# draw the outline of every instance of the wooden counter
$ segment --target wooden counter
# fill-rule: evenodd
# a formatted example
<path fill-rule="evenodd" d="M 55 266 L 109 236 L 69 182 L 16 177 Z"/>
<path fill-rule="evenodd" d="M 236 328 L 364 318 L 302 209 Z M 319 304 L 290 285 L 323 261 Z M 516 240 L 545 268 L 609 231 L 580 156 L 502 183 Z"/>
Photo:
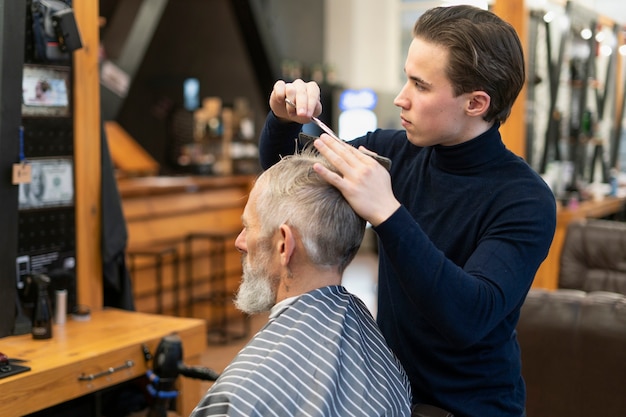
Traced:
<path fill-rule="evenodd" d="M 164 336 L 174 333 L 179 335 L 183 344 L 184 364 L 189 365 L 199 365 L 201 354 L 206 348 L 205 321 L 197 319 L 169 317 L 112 309 L 93 312 L 90 321 L 80 322 L 69 319 L 65 325 L 53 325 L 53 338 L 46 340 L 33 340 L 30 334 L 0 338 L 0 350 L 10 358 L 24 359 L 30 371 L 0 379 L 0 390 L 2 397 L 0 404 L 0 417 L 19 417 L 120 383 L 143 375 L 153 365 L 145 363 L 141 345 L 146 343 L 151 353 L 155 352 L 159 342 Z M 183 416 L 188 416 L 200 399 L 200 381 L 187 378 L 179 377 L 179 413 Z M 123 365 L 132 360 L 133 366 L 89 381 L 80 381 L 78 376 L 94 374 Z"/>
<path fill-rule="evenodd" d="M 533 286 L 537 288 L 556 289 L 558 285 L 558 279 L 560 268 L 560 259 L 563 245 L 568 225 L 572 222 L 590 218 L 604 218 L 621 212 L 624 208 L 626 201 L 625 197 L 608 197 L 598 201 L 590 200 L 581 202 L 576 210 L 559 205 L 557 208 L 557 221 L 555 233 L 549 253 L 536 274 Z"/>
<path fill-rule="evenodd" d="M 118 185 L 129 236 L 128 245 L 129 249 L 180 240 L 188 233 L 212 229 L 241 230 L 241 217 L 254 177 L 241 176 L 243 177 L 147 177 L 119 180 Z"/>

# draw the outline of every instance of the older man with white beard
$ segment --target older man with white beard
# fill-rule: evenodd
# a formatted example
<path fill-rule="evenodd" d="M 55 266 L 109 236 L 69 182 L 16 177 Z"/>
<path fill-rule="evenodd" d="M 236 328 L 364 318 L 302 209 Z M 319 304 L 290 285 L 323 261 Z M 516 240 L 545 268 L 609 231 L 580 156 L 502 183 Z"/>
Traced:
<path fill-rule="evenodd" d="M 270 311 L 269 321 L 238 354 L 194 410 L 191 416 L 345 416 L 409 416 L 411 404 L 410 386 L 405 372 L 385 342 L 374 320 L 364 304 L 341 285 L 342 273 L 355 256 L 363 237 L 366 223 L 351 208 L 339 191 L 316 174 L 312 166 L 317 163 L 333 169 L 321 156 L 306 151 L 284 159 L 263 173 L 257 180 L 251 192 L 242 217 L 244 227 L 234 244 L 242 254 L 243 278 L 235 302 L 238 308 L 249 314 Z"/>

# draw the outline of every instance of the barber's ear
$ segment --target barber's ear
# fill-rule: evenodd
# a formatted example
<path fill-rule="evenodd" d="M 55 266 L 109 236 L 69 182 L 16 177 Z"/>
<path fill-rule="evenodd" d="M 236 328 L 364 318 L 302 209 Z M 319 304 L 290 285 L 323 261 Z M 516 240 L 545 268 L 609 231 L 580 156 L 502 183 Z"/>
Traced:
<path fill-rule="evenodd" d="M 469 94 L 469 99 L 466 110 L 467 114 L 471 116 L 478 116 L 482 117 L 486 114 L 489 108 L 491 99 L 487 93 L 483 91 L 475 91 Z"/>
<path fill-rule="evenodd" d="M 296 237 L 293 229 L 288 225 L 284 224 L 280 226 L 279 233 L 278 248 L 280 257 L 281 265 L 286 266 L 288 265 L 296 247 Z"/>

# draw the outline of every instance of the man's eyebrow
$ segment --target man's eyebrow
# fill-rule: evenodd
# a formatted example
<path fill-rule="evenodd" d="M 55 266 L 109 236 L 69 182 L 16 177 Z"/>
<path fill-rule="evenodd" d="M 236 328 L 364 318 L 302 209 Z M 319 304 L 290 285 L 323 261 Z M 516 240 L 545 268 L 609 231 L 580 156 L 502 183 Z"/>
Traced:
<path fill-rule="evenodd" d="M 408 76 L 409 79 L 415 82 L 429 87 L 433 85 L 419 77 L 415 76 Z"/>

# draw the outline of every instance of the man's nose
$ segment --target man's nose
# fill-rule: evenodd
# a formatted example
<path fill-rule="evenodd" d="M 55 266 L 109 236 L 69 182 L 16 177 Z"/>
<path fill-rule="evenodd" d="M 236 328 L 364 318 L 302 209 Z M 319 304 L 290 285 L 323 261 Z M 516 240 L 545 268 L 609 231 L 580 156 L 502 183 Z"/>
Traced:
<path fill-rule="evenodd" d="M 235 243 L 236 248 L 239 252 L 243 253 L 247 252 L 245 229 L 243 229 L 236 238 Z"/>

